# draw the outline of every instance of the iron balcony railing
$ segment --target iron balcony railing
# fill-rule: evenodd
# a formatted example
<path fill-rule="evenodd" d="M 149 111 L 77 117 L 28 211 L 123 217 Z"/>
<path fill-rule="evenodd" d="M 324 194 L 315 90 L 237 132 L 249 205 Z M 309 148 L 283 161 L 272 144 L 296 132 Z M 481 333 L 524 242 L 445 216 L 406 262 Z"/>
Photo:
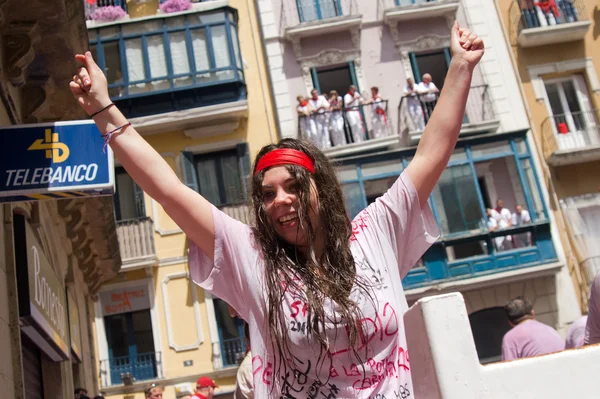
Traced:
<path fill-rule="evenodd" d="M 132 264 L 141 263 L 148 261 L 155 261 L 156 255 L 154 240 L 153 222 L 151 218 L 147 217 L 120 221 L 116 222 L 117 234 L 122 262 L 124 266 Z"/>
<path fill-rule="evenodd" d="M 110 359 L 101 360 L 100 364 L 101 382 L 103 387 L 118 385 L 123 384 L 123 378 L 131 378 L 132 382 L 148 380 L 154 379 L 161 375 L 162 365 L 160 352 L 150 352 L 138 354 L 134 356 L 126 356 L 114 357 Z"/>
<path fill-rule="evenodd" d="M 598 109 L 586 112 L 576 112 L 554 115 L 545 119 L 542 124 L 542 130 L 543 138 L 542 142 L 544 155 L 547 158 L 557 151 L 580 150 L 592 145 L 600 145 L 600 113 Z"/>
<path fill-rule="evenodd" d="M 223 367 L 228 367 L 238 365 L 240 360 L 244 356 L 246 352 L 246 348 L 243 337 L 238 338 L 226 339 L 221 341 L 222 351 L 222 355 Z"/>
<path fill-rule="evenodd" d="M 330 110 L 323 112 L 311 112 L 307 115 L 298 115 L 298 136 L 305 140 L 311 141 L 323 150 L 355 143 L 359 143 L 374 139 L 392 136 L 392 124 L 388 112 L 388 100 L 362 104 L 355 107 L 343 107 L 338 110 Z"/>
<path fill-rule="evenodd" d="M 546 0 L 542 1 L 532 0 L 515 0 L 509 9 L 511 25 L 511 38 L 514 44 L 522 30 L 527 29 L 548 27 L 582 21 L 588 20 L 583 0 Z"/>
<path fill-rule="evenodd" d="M 399 130 L 401 136 L 405 136 L 407 132 L 410 133 L 423 131 L 425 126 L 429 120 L 437 103 L 440 93 L 416 93 L 402 97 L 399 106 Z M 489 92 L 488 85 L 471 86 L 467 101 L 463 125 L 476 125 L 496 120 L 496 118 Z"/>
<path fill-rule="evenodd" d="M 282 8 L 285 27 L 292 27 L 304 23 L 318 21 L 322 21 L 338 17 L 347 16 L 358 15 L 358 7 L 355 0 L 282 0 Z"/>

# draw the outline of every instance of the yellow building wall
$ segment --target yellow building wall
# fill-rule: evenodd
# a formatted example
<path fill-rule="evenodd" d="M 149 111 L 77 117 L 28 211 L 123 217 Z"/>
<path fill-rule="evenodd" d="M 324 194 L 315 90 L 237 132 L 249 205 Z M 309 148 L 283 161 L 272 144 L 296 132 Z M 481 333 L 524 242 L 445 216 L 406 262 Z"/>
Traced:
<path fill-rule="evenodd" d="M 152 268 L 156 308 L 159 318 L 162 361 L 165 380 L 213 372 L 212 347 L 204 291 L 185 278 L 170 279 L 167 284 L 167 291 L 163 291 L 163 280 L 173 275 L 189 270 L 186 260 L 188 245 L 186 236 L 166 214 L 161 206 L 145 195 L 146 214 L 153 219 L 155 228 L 154 241 L 158 260 L 169 264 Z M 265 63 L 254 2 L 245 0 L 230 0 L 230 6 L 238 10 L 239 20 L 239 40 L 244 63 L 244 72 L 247 89 L 248 117 L 242 120 L 236 130 L 228 134 L 196 140 L 188 138 L 180 129 L 144 137 L 158 151 L 182 180 L 180 153 L 187 147 L 236 141 L 248 142 L 252 160 L 261 147 L 277 140 L 278 136 L 269 84 L 267 67 Z M 173 342 L 181 346 L 193 344 L 198 340 L 195 319 L 192 290 L 196 290 L 203 340 L 197 349 L 178 352 L 169 347 L 167 328 L 171 328 Z M 118 283 L 147 278 L 145 269 L 125 273 L 113 282 Z M 136 393 L 124 394 L 114 394 L 109 391 L 105 396 L 112 399 L 141 399 L 145 396 L 139 388 Z M 235 372 L 229 376 L 214 379 L 221 388 L 232 389 L 235 385 Z M 173 384 L 166 384 L 164 398 L 176 398 Z M 170 318 L 169 322 L 165 319 L 164 298 L 165 294 L 168 299 Z M 186 360 L 193 360 L 193 367 L 183 367 Z M 194 384 L 195 380 L 185 381 Z"/>
<path fill-rule="evenodd" d="M 566 43 L 552 44 L 543 46 L 523 48 L 517 45 L 519 14 L 517 13 L 518 5 L 516 0 L 496 0 L 503 24 L 504 24 L 524 93 L 524 99 L 530 112 L 533 132 L 536 136 L 538 143 L 544 143 L 543 125 L 549 116 L 547 101 L 537 101 L 528 68 L 535 65 L 554 63 L 577 59 L 591 58 L 597 73 L 600 69 L 600 42 L 598 32 L 600 17 L 597 0 L 579 0 L 579 3 L 584 5 L 585 13 L 579 15 L 579 19 L 591 21 L 591 25 L 583 40 Z M 547 188 L 554 189 L 558 199 L 590 193 L 594 193 L 600 191 L 600 182 L 599 178 L 600 160 L 581 164 L 548 168 L 549 173 L 543 174 Z M 575 288 L 581 299 L 582 310 L 587 313 L 587 287 L 585 281 L 579 281 L 579 260 L 575 246 L 568 233 L 568 222 L 554 200 L 548 205 L 554 213 L 559 225 L 560 237 L 565 249 L 568 264 Z M 585 77 L 592 109 L 600 109 L 600 93 L 592 90 L 583 69 L 542 76 L 545 80 L 580 74 Z M 540 153 L 541 159 L 545 162 L 544 155 Z"/>

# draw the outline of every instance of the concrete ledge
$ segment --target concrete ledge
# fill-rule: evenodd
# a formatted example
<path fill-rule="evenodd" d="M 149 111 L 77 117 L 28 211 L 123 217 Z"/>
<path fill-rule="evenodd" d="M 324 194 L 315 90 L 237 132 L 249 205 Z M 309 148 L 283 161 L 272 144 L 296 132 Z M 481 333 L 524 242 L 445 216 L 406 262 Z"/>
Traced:
<path fill-rule="evenodd" d="M 303 38 L 317 35 L 321 35 L 329 33 L 359 28 L 362 22 L 362 15 L 350 15 L 348 16 L 343 16 L 302 23 L 298 25 L 286 28 L 285 32 L 286 38 L 290 40 Z"/>
<path fill-rule="evenodd" d="M 518 40 L 519 46 L 524 48 L 540 46 L 551 44 L 564 43 L 579 40 L 583 40 L 592 23 L 589 21 L 580 21 L 576 22 L 566 23 L 551 26 L 524 29 L 519 33 Z"/>
<path fill-rule="evenodd" d="M 335 147 L 322 151 L 330 158 L 335 158 L 354 155 L 361 153 L 383 149 L 394 146 L 399 144 L 399 136 L 395 135 L 392 136 L 369 140 L 359 143 L 354 143 Z"/>
<path fill-rule="evenodd" d="M 564 150 L 559 150 L 555 151 L 548 157 L 547 162 L 550 166 L 561 166 L 577 164 L 596 161 L 600 160 L 600 145 L 593 145 L 580 148 Z"/>

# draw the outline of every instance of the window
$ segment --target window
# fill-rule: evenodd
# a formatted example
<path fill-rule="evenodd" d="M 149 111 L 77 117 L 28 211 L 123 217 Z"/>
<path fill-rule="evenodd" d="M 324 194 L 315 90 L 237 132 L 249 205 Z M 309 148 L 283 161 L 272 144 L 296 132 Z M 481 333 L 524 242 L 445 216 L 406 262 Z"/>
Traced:
<path fill-rule="evenodd" d="M 124 169 L 119 167 L 115 169 L 115 183 L 116 192 L 114 197 L 115 215 L 117 221 L 141 218 L 146 216 L 144 200 L 144 194 L 140 187 L 137 185 Z"/>
<path fill-rule="evenodd" d="M 449 65 L 451 59 L 449 49 L 445 48 L 441 49 L 419 52 L 411 52 L 410 55 L 411 64 L 416 83 L 421 82 L 423 74 L 427 73 L 431 75 L 433 83 L 441 90 L 444 84 Z"/>
<path fill-rule="evenodd" d="M 504 310 L 502 307 L 493 307 L 470 314 L 469 318 L 478 356 L 481 364 L 485 364 L 502 360 L 501 359 L 502 340 L 505 334 L 511 329 Z"/>
<path fill-rule="evenodd" d="M 109 85 L 110 94 L 113 99 L 151 92 L 158 92 L 188 86 L 197 86 L 217 82 L 239 80 L 243 72 L 237 34 L 237 14 L 233 15 L 229 12 L 193 13 L 181 16 L 137 22 L 90 30 L 90 42 L 92 51 L 100 66 L 105 72 Z"/>
<path fill-rule="evenodd" d="M 342 15 L 342 10 L 340 0 L 296 0 L 300 22 L 307 22 L 326 19 L 336 17 Z"/>
<path fill-rule="evenodd" d="M 582 75 L 574 75 L 565 79 L 548 80 L 545 83 L 546 94 L 553 127 L 557 140 L 558 145 L 560 149 L 571 149 L 584 147 L 591 144 L 598 144 L 600 140 L 598 138 L 596 114 L 593 110 L 590 99 L 584 79 Z"/>
<path fill-rule="evenodd" d="M 312 78 L 314 87 L 322 94 L 327 95 L 332 90 L 336 90 L 342 98 L 347 93 L 350 86 L 354 85 L 358 87 L 358 83 L 355 75 L 354 62 L 349 62 L 351 63 L 336 66 L 318 67 L 312 69 Z"/>
<path fill-rule="evenodd" d="M 223 366 L 225 367 L 239 364 L 240 356 L 243 358 L 246 350 L 244 330 L 244 323 L 239 317 L 231 317 L 229 311 L 229 307 L 227 303 L 218 298 L 214 298 L 213 300 L 221 347 Z"/>
<path fill-rule="evenodd" d="M 133 378 L 138 381 L 156 378 L 157 374 L 156 364 L 158 359 L 155 352 L 151 320 L 150 309 L 105 316 L 104 321 L 109 354 L 109 362 L 111 377 L 111 383 L 114 385 L 122 382 L 121 373 L 131 373 Z"/>
<path fill-rule="evenodd" d="M 247 182 L 250 171 L 250 161 L 247 143 L 242 143 L 233 149 L 205 154 L 195 154 L 184 152 L 182 157 L 184 166 L 184 178 L 187 185 L 199 193 L 215 206 L 222 206 L 243 203 L 247 197 Z"/>

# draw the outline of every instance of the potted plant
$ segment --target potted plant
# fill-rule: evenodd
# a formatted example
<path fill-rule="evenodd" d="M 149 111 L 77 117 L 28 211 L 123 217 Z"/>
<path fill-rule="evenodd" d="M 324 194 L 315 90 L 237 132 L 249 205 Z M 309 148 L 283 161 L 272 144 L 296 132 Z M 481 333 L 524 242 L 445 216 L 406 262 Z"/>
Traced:
<path fill-rule="evenodd" d="M 192 7 L 190 0 L 167 0 L 160 4 L 159 8 L 162 13 L 171 13 L 185 11 L 191 9 Z"/>

